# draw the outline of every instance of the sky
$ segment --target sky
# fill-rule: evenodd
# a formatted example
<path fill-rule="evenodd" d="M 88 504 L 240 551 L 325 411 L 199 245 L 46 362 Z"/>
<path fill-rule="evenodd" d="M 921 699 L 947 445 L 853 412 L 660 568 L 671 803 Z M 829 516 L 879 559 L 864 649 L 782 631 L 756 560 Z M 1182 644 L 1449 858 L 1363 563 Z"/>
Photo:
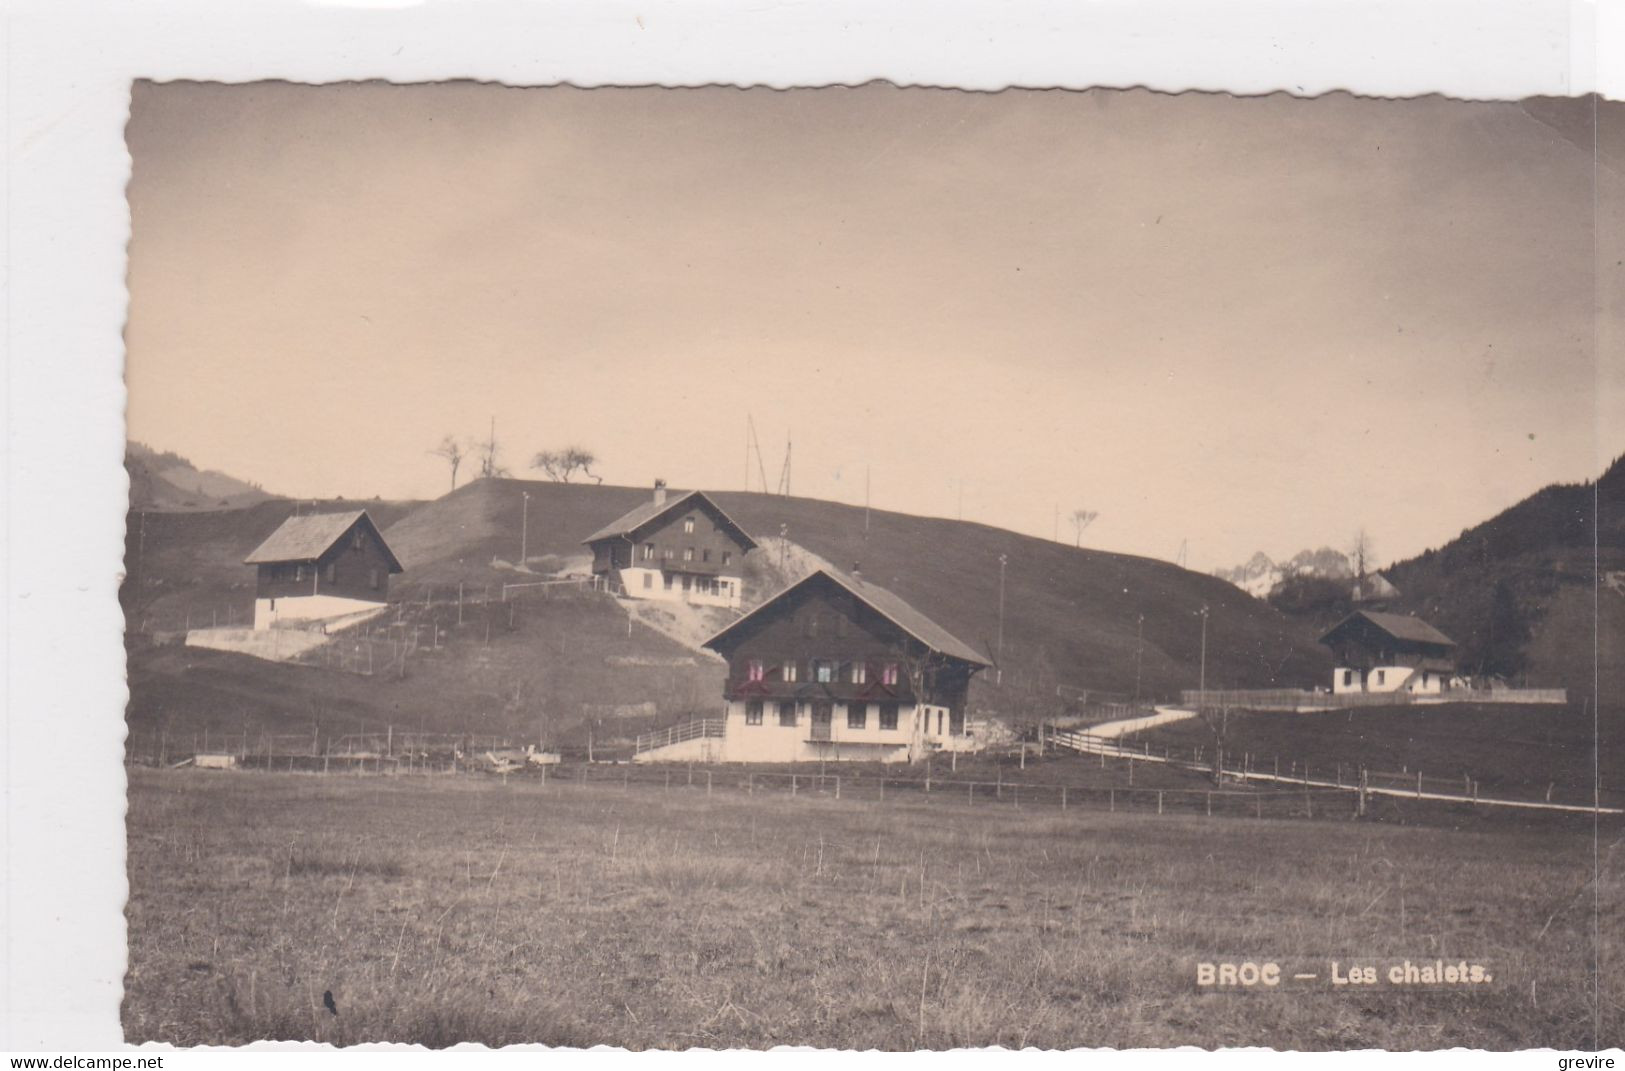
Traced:
<path fill-rule="evenodd" d="M 813 90 L 512 88 L 488 84 L 136 84 L 127 136 L 132 162 L 127 372 L 129 437 L 287 495 L 405 498 L 443 494 L 450 474 L 429 451 L 447 434 L 479 439 L 493 421 L 507 467 L 522 477 L 534 452 L 578 443 L 596 453 L 606 483 L 776 489 L 788 440 L 796 494 L 987 523 L 1070 542 L 1073 510 L 1097 512 L 1084 544 L 1214 568 L 1324 545 L 1345 549 L 1363 528 L 1383 562 L 1439 545 L 1547 483 L 1594 478 L 1625 442 L 1625 104 L 1544 100 L 1516 102 L 1009 90 L 990 94 L 877 85 Z"/>

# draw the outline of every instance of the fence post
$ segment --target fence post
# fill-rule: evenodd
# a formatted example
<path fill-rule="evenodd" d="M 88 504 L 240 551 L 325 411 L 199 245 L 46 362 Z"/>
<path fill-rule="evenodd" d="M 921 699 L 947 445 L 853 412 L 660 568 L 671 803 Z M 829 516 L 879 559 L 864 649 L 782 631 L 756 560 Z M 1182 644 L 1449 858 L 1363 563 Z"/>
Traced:
<path fill-rule="evenodd" d="M 754 795 L 754 773 L 750 772 L 747 776 L 747 795 Z"/>
<path fill-rule="evenodd" d="M 797 774 L 792 773 L 792 797 L 797 796 L 798 782 Z"/>
<path fill-rule="evenodd" d="M 1417 774 L 1417 779 L 1416 798 L 1420 799 L 1422 794 L 1422 772 L 1420 767 Z"/>
<path fill-rule="evenodd" d="M 968 805 L 974 805 L 974 793 L 975 781 L 968 782 Z"/>
<path fill-rule="evenodd" d="M 712 772 L 708 770 L 706 777 L 706 791 L 708 796 L 711 795 L 712 789 Z"/>
<path fill-rule="evenodd" d="M 1159 790 L 1157 794 L 1157 801 L 1158 810 L 1157 812 L 1160 816 L 1163 812 L 1163 791 Z"/>
<path fill-rule="evenodd" d="M 1134 764 L 1132 755 L 1128 759 L 1128 783 L 1131 787 L 1133 784 Z"/>
<path fill-rule="evenodd" d="M 839 775 L 835 775 L 835 798 L 840 800 L 841 794 L 841 780 Z"/>
<path fill-rule="evenodd" d="M 1067 810 L 1067 789 L 1064 784 L 1061 788 L 1061 808 L 1063 812 Z"/>
<path fill-rule="evenodd" d="M 1212 792 L 1210 791 L 1206 793 L 1206 815 L 1211 818 L 1212 812 Z"/>
<path fill-rule="evenodd" d="M 1109 812 L 1115 812 L 1115 789 L 1109 789 Z"/>

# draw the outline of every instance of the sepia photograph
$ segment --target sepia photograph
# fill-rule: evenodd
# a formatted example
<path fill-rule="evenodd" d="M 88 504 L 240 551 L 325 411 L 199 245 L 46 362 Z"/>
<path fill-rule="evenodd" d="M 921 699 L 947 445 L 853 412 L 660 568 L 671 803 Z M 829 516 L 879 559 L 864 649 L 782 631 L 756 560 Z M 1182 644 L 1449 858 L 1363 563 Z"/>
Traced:
<path fill-rule="evenodd" d="M 1625 105 L 1590 94 L 1510 100 L 1101 88 L 981 92 L 877 82 L 815 88 L 135 81 L 130 94 L 125 575 L 127 956 L 120 1017 L 126 1043 L 240 1046 L 262 1041 L 691 1049 L 1604 1049 L 1625 1038 L 1625 376 Z"/>

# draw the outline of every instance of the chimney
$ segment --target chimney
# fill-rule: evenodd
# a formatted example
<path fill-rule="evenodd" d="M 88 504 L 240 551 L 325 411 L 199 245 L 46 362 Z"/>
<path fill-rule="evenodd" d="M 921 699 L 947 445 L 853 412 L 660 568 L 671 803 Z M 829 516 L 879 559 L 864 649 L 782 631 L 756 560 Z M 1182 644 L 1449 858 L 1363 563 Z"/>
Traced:
<path fill-rule="evenodd" d="M 667 485 L 665 480 L 657 478 L 654 482 L 654 490 L 653 501 L 656 506 L 660 506 L 665 504 L 667 497 Z"/>

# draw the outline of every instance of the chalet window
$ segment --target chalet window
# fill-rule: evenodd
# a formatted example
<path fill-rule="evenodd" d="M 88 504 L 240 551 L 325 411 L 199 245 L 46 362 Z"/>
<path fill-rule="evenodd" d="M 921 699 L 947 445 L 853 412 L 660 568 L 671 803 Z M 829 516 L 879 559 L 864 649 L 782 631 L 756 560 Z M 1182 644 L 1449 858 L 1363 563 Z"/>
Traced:
<path fill-rule="evenodd" d="M 324 579 L 329 583 L 336 583 L 336 563 L 328 563 L 325 568 L 325 575 Z"/>
<path fill-rule="evenodd" d="M 888 686 L 897 686 L 899 677 L 898 670 L 898 664 L 894 662 L 890 662 L 883 665 L 882 676 L 882 684 Z"/>
<path fill-rule="evenodd" d="M 899 705 L 895 703 L 885 703 L 880 705 L 879 716 L 879 728 L 882 730 L 895 731 L 898 726 Z"/>
<path fill-rule="evenodd" d="M 363 533 L 359 528 L 353 531 L 351 539 L 351 546 L 353 550 L 359 550 L 363 549 L 364 541 Z"/>
<path fill-rule="evenodd" d="M 648 589 L 652 588 L 653 573 L 644 572 L 642 578 L 642 585 L 644 589 Z"/>
<path fill-rule="evenodd" d="M 306 574 L 306 567 L 303 565 L 297 565 L 295 573 L 295 581 L 304 581 Z"/>
<path fill-rule="evenodd" d="M 763 680 L 765 675 L 763 663 L 759 660 L 753 659 L 747 663 L 747 680 L 754 682 L 759 682 Z"/>
<path fill-rule="evenodd" d="M 692 578 L 685 574 L 682 578 L 682 590 L 686 592 L 690 591 L 692 587 Z"/>
<path fill-rule="evenodd" d="M 1342 682 L 1345 686 L 1352 685 L 1353 681 L 1353 670 L 1343 670 L 1343 680 Z"/>
<path fill-rule="evenodd" d="M 835 664 L 826 660 L 819 660 L 814 662 L 814 671 L 816 683 L 832 683 L 835 678 Z"/>
<path fill-rule="evenodd" d="M 694 532 L 695 528 L 695 522 L 692 516 L 685 519 L 683 529 L 686 535 Z"/>
<path fill-rule="evenodd" d="M 851 674 L 850 679 L 853 684 L 862 684 L 866 683 L 867 675 L 867 667 L 865 663 L 861 662 L 853 662 L 851 668 Z"/>
<path fill-rule="evenodd" d="M 796 723 L 796 704 L 792 701 L 781 701 L 778 705 L 779 725 L 786 727 L 793 727 Z"/>
<path fill-rule="evenodd" d="M 652 560 L 655 556 L 655 545 L 652 543 L 646 543 L 643 548 L 642 556 L 644 560 Z"/>
<path fill-rule="evenodd" d="M 759 701 L 748 701 L 745 710 L 745 724 L 755 726 L 763 724 L 763 703 Z"/>
<path fill-rule="evenodd" d="M 940 708 L 937 712 L 937 717 L 936 734 L 940 736 L 943 732 L 944 713 Z"/>
<path fill-rule="evenodd" d="M 663 582 L 665 590 L 672 590 L 673 586 L 673 576 L 669 573 L 664 575 Z"/>
<path fill-rule="evenodd" d="M 867 704 L 863 703 L 852 702 L 847 704 L 847 726 L 851 729 L 866 729 L 867 717 Z"/>
<path fill-rule="evenodd" d="M 673 557 L 673 548 L 667 547 L 662 549 L 661 554 L 663 560 L 671 560 Z"/>
<path fill-rule="evenodd" d="M 701 551 L 702 556 L 701 560 L 705 562 L 709 562 L 711 557 L 711 553 L 710 549 L 706 548 Z"/>
<path fill-rule="evenodd" d="M 379 569 L 374 568 L 369 571 L 369 586 L 371 590 L 379 590 L 381 586 L 381 574 Z"/>
<path fill-rule="evenodd" d="M 722 551 L 721 564 L 725 566 L 731 564 L 732 551 Z"/>
<path fill-rule="evenodd" d="M 798 678 L 798 670 L 797 663 L 793 661 L 788 661 L 783 664 L 782 673 L 782 680 L 789 682 L 795 682 Z"/>
<path fill-rule="evenodd" d="M 691 547 L 684 549 L 683 560 L 687 562 L 690 562 L 694 560 L 694 549 Z"/>
<path fill-rule="evenodd" d="M 1380 685 L 1385 682 L 1385 670 L 1379 670 L 1376 671 L 1376 683 Z"/>

